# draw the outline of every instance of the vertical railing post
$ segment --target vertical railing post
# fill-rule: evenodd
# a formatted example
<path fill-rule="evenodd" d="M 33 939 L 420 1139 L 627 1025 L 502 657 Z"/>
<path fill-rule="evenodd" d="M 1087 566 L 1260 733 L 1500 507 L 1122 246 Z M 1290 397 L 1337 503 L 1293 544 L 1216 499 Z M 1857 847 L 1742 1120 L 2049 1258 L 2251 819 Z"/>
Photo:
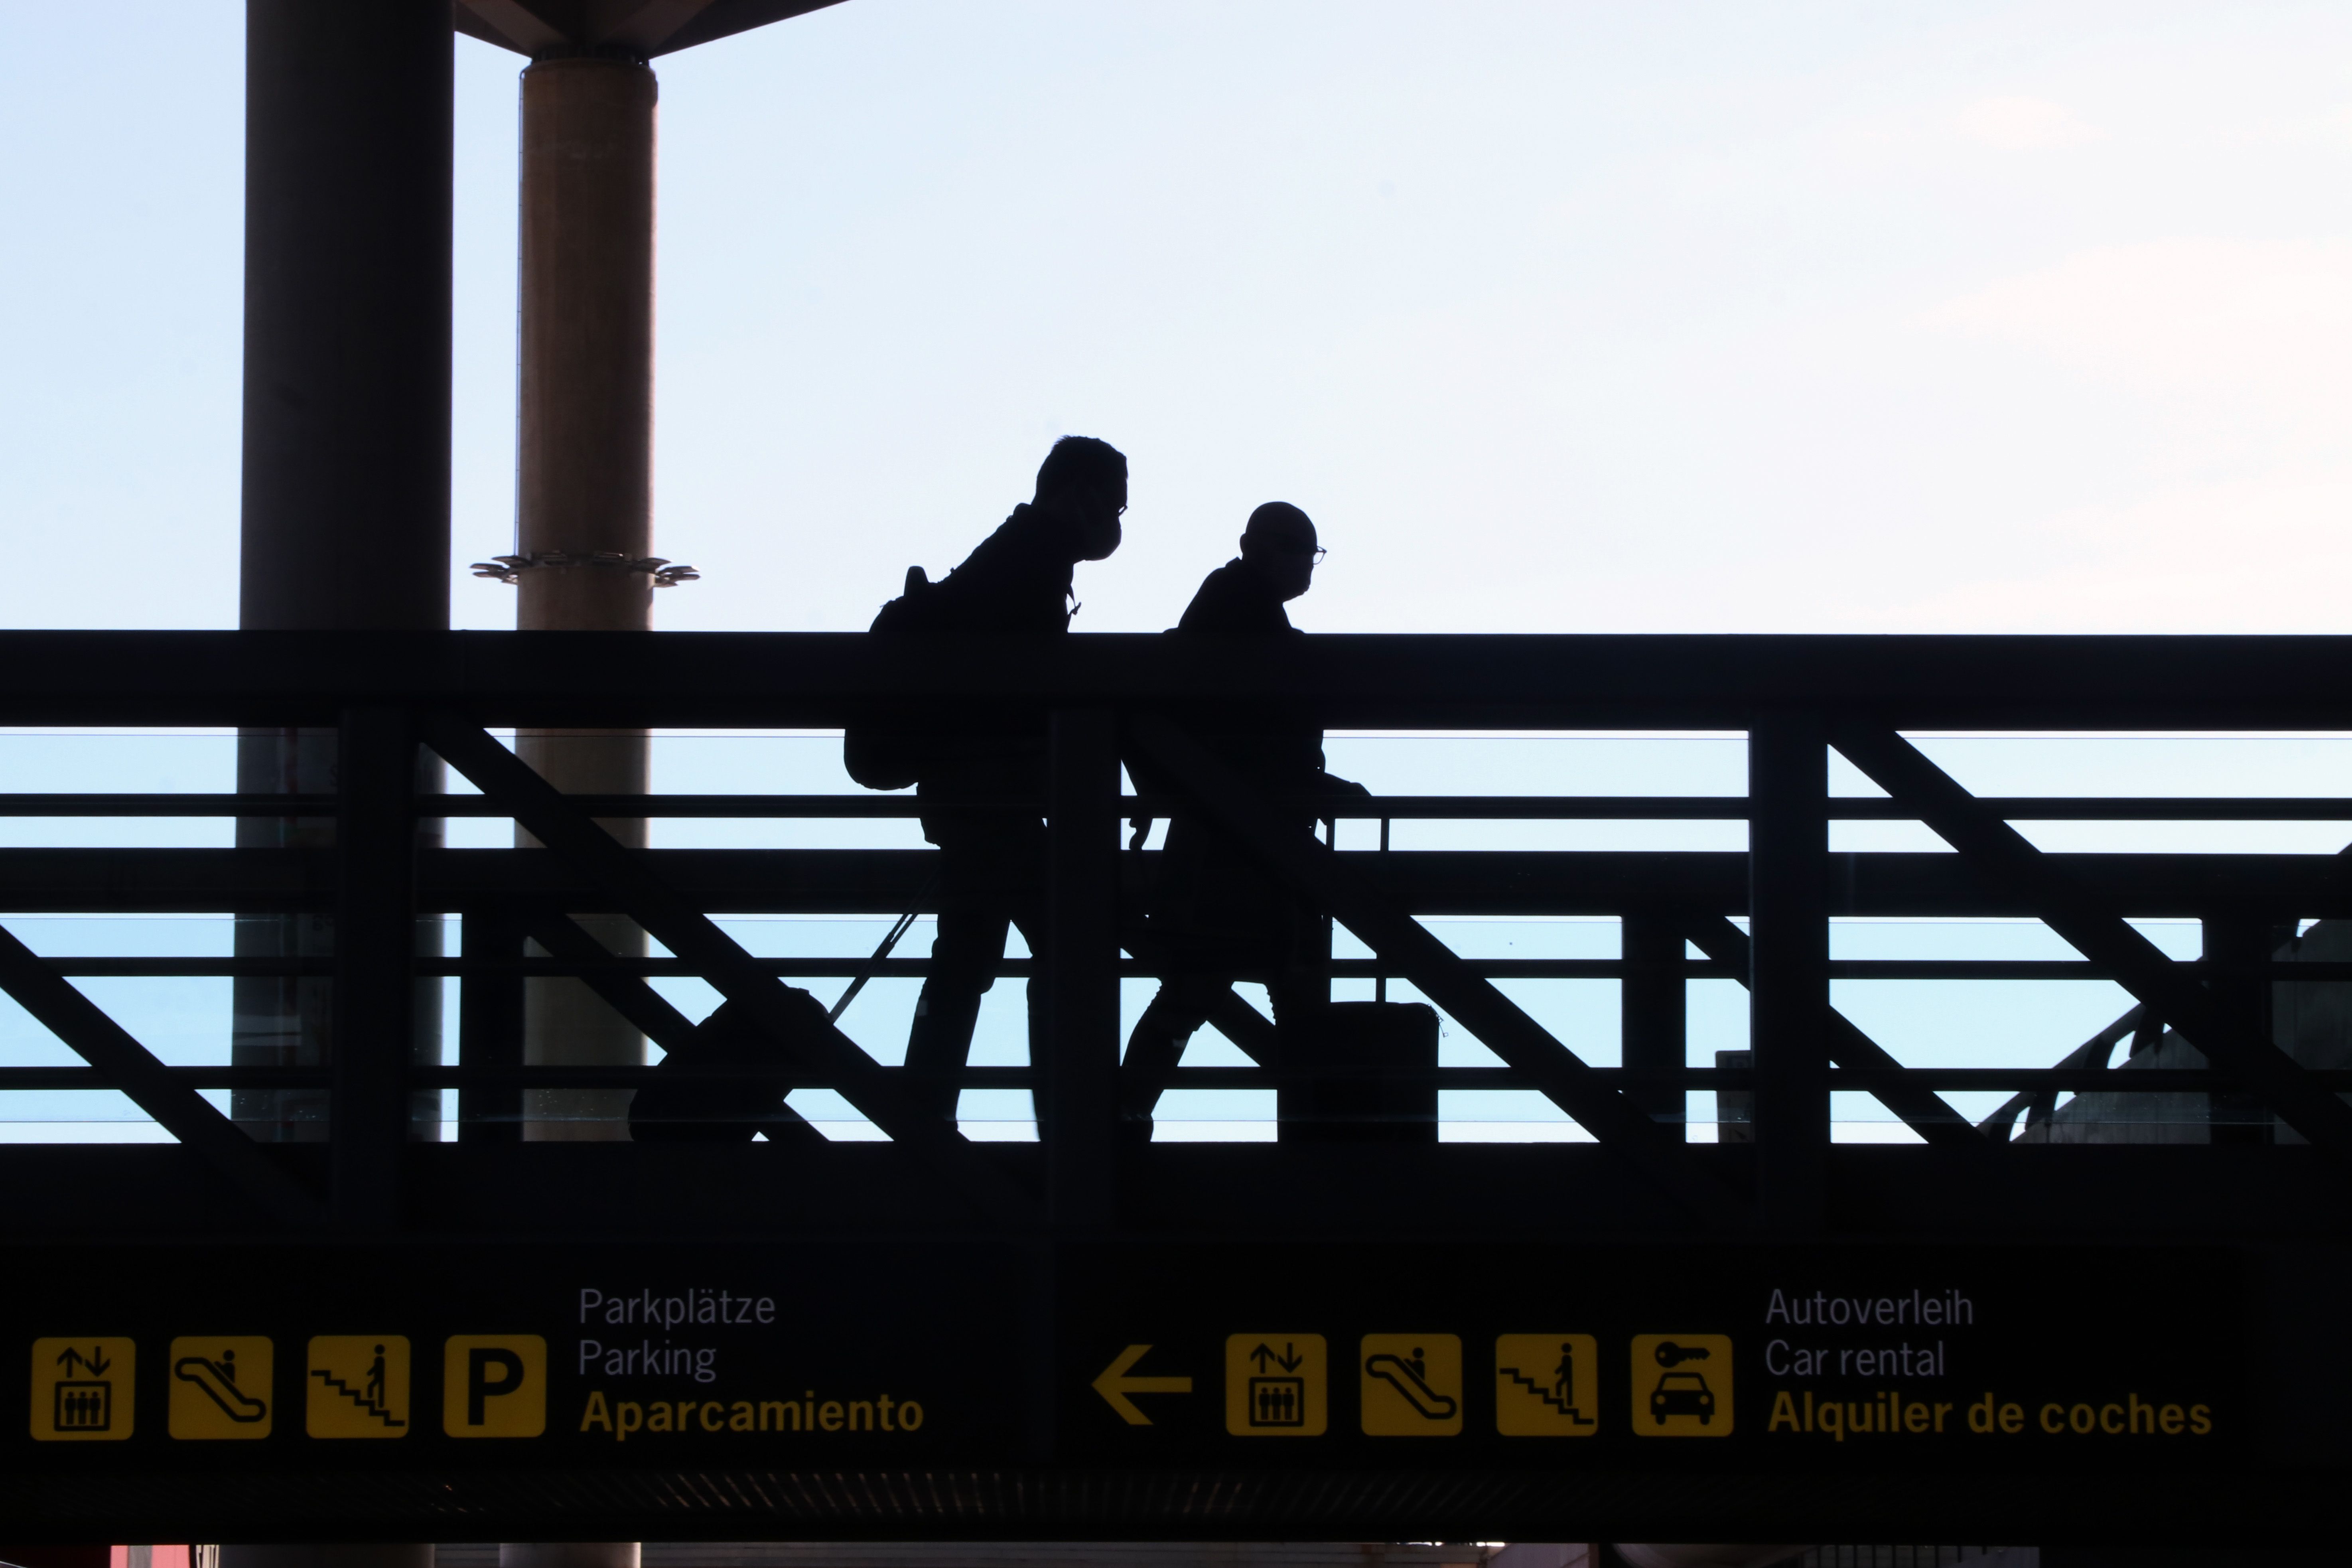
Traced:
<path fill-rule="evenodd" d="M 2274 982 L 2257 972 L 2294 931 L 2293 926 L 2275 927 L 2256 914 L 2236 913 L 2202 920 L 2202 955 L 2209 964 L 2208 988 L 2245 1038 L 2274 1043 Z M 2208 1132 L 2212 1143 L 2266 1144 L 2274 1142 L 2273 1114 L 2262 1094 L 2242 1089 L 2215 1091 L 2208 1097 Z"/>
<path fill-rule="evenodd" d="M 331 1205 L 337 1226 L 363 1231 L 391 1228 L 398 1222 L 398 1173 L 409 1122 L 407 1084 L 413 1034 L 415 925 L 415 732 L 410 714 L 397 708 L 362 707 L 341 714 L 338 748 L 337 888 L 334 947 L 330 1124 Z"/>
<path fill-rule="evenodd" d="M 471 909 L 462 917 L 460 952 L 468 965 L 500 965 L 497 969 L 469 967 L 459 984 L 459 1061 L 462 1068 L 509 1068 L 522 1065 L 525 986 L 521 973 L 510 967 L 524 956 L 524 926 L 509 908 Z M 515 1082 L 497 1082 L 462 1087 L 458 1094 L 458 1137 L 461 1142 L 510 1143 L 521 1142 L 522 1089 Z"/>
<path fill-rule="evenodd" d="M 1676 1141 L 1686 1136 L 1686 1094 L 1679 1080 L 1686 1063 L 1686 1024 L 1685 937 L 1673 920 L 1649 913 L 1628 913 L 1621 924 L 1621 1064 L 1627 1070 L 1646 1075 L 1646 1081 L 1637 1081 L 1630 1097 Z"/>
<path fill-rule="evenodd" d="M 1037 1064 L 1037 1113 L 1048 1175 L 1049 1212 L 1056 1227 L 1101 1230 L 1113 1223 L 1119 1010 L 1118 916 L 1119 768 L 1116 715 L 1107 710 L 1056 710 L 1051 720 L 1047 952 L 1038 954 L 1045 979 L 1045 1060 Z"/>
<path fill-rule="evenodd" d="M 1825 728 L 1817 714 L 1775 713 L 1758 717 L 1749 731 L 1751 978 L 1750 1013 L 1759 1225 L 1768 1235 L 1815 1235 L 1824 1225 L 1831 1131 L 1827 1032 L 1829 1007 L 1828 756 Z"/>

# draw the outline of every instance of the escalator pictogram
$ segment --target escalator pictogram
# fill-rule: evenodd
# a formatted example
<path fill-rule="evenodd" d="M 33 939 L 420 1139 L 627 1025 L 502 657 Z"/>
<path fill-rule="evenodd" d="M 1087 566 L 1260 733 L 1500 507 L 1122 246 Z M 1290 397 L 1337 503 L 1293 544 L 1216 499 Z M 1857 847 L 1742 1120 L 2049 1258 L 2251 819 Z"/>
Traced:
<path fill-rule="evenodd" d="M 1458 1402 L 1432 1389 L 1410 1362 L 1392 1353 L 1381 1353 L 1368 1359 L 1365 1371 L 1393 1386 L 1423 1417 L 1434 1421 L 1449 1420 L 1458 1413 Z"/>
<path fill-rule="evenodd" d="M 178 1336 L 170 1342 L 164 1364 L 168 1370 L 167 1429 L 172 1439 L 182 1441 L 261 1440 L 271 1435 L 276 1413 L 274 1342 L 268 1337 L 254 1335 Z"/>
<path fill-rule="evenodd" d="M 269 1411 L 267 1402 L 237 1387 L 234 1351 L 226 1351 L 219 1362 L 194 1355 L 180 1357 L 173 1364 L 174 1379 L 193 1384 L 216 1405 L 226 1419 L 245 1425 L 265 1420 Z"/>
<path fill-rule="evenodd" d="M 1450 1333 L 1366 1334 L 1360 1344 L 1361 1430 L 1368 1436 L 1390 1437 L 1456 1436 L 1463 1429 L 1464 1395 L 1460 1338 Z"/>

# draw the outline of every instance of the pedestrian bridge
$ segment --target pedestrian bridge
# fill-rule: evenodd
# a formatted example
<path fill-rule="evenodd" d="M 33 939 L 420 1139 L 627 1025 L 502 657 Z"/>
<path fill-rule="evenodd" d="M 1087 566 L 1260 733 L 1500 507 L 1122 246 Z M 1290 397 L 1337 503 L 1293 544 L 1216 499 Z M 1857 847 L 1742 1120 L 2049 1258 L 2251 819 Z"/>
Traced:
<path fill-rule="evenodd" d="M 8 1377 L 31 1352 L 31 1428 L 9 1446 L 9 1509 L 68 1534 L 94 1520 L 205 1521 L 229 1540 L 352 1528 L 408 1538 L 1355 1536 L 1654 1539 L 1660 1529 L 1937 1537 L 2309 1530 L 2346 1461 L 2343 1357 L 2324 1353 L 2343 1286 L 2352 1060 L 2347 1043 L 2352 781 L 2315 791 L 1972 793 L 1923 735 L 2270 737 L 2352 733 L 2352 653 L 2335 638 L 1332 637 L 1305 638 L 1283 658 L 1157 636 L 928 648 L 833 635 L 5 633 L 0 725 L 313 736 L 336 756 L 334 794 L 105 789 L 0 795 L 0 816 L 48 826 L 0 856 L 0 984 L 24 1014 L 0 1085 L 12 1111 Z M 912 796 L 778 788 L 591 797 L 555 791 L 500 742 L 514 728 L 807 734 L 877 715 L 1047 728 L 1048 940 L 1006 973 L 1037 976 L 1037 1043 L 966 1067 L 957 1121 L 904 1083 L 889 1030 L 857 1017 L 745 1073 L 790 1084 L 803 1117 L 761 1142 L 633 1142 L 550 1134 L 533 1095 L 636 1089 L 679 1068 L 526 1063 L 521 998 L 531 981 L 572 976 L 665 1049 L 692 1038 L 687 980 L 772 1020 L 789 984 L 906 985 L 921 956 L 757 952 L 746 917 L 919 917 L 932 856 L 907 832 Z M 1447 1022 L 1436 1060 L 1298 1063 L 1242 986 L 1185 1063 L 1145 1084 L 1121 1060 L 1122 1018 L 1158 971 L 1144 925 L 1159 856 L 1126 843 L 1129 817 L 1198 818 L 1331 922 L 1334 995 L 1428 1000 Z M 1510 767 L 1457 770 L 1449 794 L 1373 787 L 1309 838 L 1201 742 L 1251 710 L 1384 738 L 1697 735 L 1738 752 L 1745 789 L 1535 792 Z M 172 979 L 282 982 L 315 1013 L 286 1061 L 147 1038 L 97 998 Z M 96 914 L 310 923 L 322 941 L 205 956 L 75 950 L 42 922 Z M 2104 998 L 2021 1011 L 1976 1054 L 1921 1050 L 1884 1020 L 1929 1017 L 1970 984 Z M 384 1432 L 348 1440 L 315 1408 L 330 1341 L 368 1342 Z M 57 824 L 211 819 L 236 845 L 58 844 Z M 105 1089 L 136 1107 L 138 1142 L 60 1131 L 42 1102 Z M 1838 934 L 1912 921 L 2030 937 L 1933 953 Z M 771 846 L 629 848 L 602 824 L 639 817 Z M 656 956 L 616 955 L 593 930 L 617 914 L 651 934 Z M 2178 826 L 2305 825 L 2302 840 L 2199 837 Z M 1515 953 L 1491 933 L 1572 925 L 1575 940 Z M 1166 795 L 1123 795 L 1122 763 L 1140 763 Z M 1169 1105 L 1255 1106 L 1192 1126 Z"/>

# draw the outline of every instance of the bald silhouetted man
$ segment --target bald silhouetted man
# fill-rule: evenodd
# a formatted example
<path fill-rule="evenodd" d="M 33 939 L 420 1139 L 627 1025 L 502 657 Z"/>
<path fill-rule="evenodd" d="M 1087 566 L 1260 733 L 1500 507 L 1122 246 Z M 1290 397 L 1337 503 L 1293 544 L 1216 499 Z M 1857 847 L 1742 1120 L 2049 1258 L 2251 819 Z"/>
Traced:
<path fill-rule="evenodd" d="M 1159 893 L 1148 925 L 1168 973 L 1130 1037 L 1125 1060 L 1136 1092 L 1125 1106 L 1129 1137 L 1150 1137 L 1149 1110 L 1190 1038 L 1237 978 L 1266 983 L 1277 1021 L 1328 1001 L 1318 952 L 1319 928 L 1314 915 L 1211 830 L 1180 814 L 1171 823 L 1161 860 Z M 1208 574 L 1180 620 L 1177 636 L 1227 640 L 1277 660 L 1305 635 L 1292 626 L 1285 605 L 1307 593 L 1324 552 L 1308 514 L 1288 502 L 1268 502 L 1252 512 L 1240 542 L 1241 555 Z M 1234 721 L 1201 740 L 1247 781 L 1282 819 L 1304 835 L 1313 831 L 1318 798 L 1365 795 L 1363 787 L 1327 772 L 1320 726 L 1279 711 L 1236 712 Z"/>
<path fill-rule="evenodd" d="M 1241 555 L 1208 574 L 1180 620 L 1178 630 L 1222 636 L 1297 637 L 1284 606 L 1309 591 L 1315 568 L 1323 556 L 1313 522 L 1300 508 L 1278 500 L 1260 506 L 1251 514 L 1240 541 Z"/>

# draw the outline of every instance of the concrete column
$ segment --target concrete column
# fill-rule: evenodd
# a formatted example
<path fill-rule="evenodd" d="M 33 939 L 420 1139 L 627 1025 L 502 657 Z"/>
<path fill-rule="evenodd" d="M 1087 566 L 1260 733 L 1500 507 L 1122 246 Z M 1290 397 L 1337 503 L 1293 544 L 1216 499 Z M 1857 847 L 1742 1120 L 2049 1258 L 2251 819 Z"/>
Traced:
<path fill-rule="evenodd" d="M 247 0 L 241 629 L 446 629 L 448 621 L 453 42 L 446 0 Z M 232 1061 L 240 1066 L 318 1066 L 328 1059 L 330 1005 L 323 979 L 254 977 L 235 981 Z M 333 789 L 333 732 L 267 729 L 239 735 L 238 788 L 257 793 L 325 793 Z M 239 1090 L 231 1113 L 254 1136 L 269 1142 L 324 1138 L 324 1093 Z M 235 949 L 240 956 L 324 959 L 331 949 L 331 924 L 323 915 L 239 917 Z M 320 846 L 332 842 L 331 817 L 244 818 L 236 829 L 240 847 Z M 419 1057 L 437 1060 L 439 984 L 419 987 Z M 437 1096 L 419 1099 L 419 1131 L 437 1127 Z M 420 931 L 420 942 L 437 952 L 438 922 Z"/>
<path fill-rule="evenodd" d="M 656 81 L 649 67 L 609 58 L 571 58 L 537 61 L 522 74 L 518 495 L 519 628 L 525 631 L 649 631 L 653 579 L 635 564 L 651 555 L 654 251 Z M 635 1065 L 644 1061 L 644 1037 L 577 981 L 532 978 L 524 991 L 524 1058 L 526 1064 Z M 518 753 L 558 787 L 575 793 L 642 793 L 649 786 L 648 739 L 643 731 L 520 731 Z M 525 1141 L 625 1141 L 629 1091 L 531 1089 L 524 1097 Z M 500 1568 L 639 1568 L 637 1543 L 502 1543 Z M 645 935 L 626 919 L 593 915 L 581 922 L 617 954 L 643 954 Z M 644 821 L 605 820 L 604 826 L 633 847 L 645 845 Z"/>
<path fill-rule="evenodd" d="M 656 117 L 656 83 L 651 68 L 622 59 L 572 58 L 537 61 L 522 74 L 518 521 L 520 554 L 642 560 L 651 546 Z M 519 624 L 523 630 L 645 630 L 650 626 L 651 581 L 644 572 L 578 563 L 542 567 L 523 576 Z"/>
<path fill-rule="evenodd" d="M 638 564 L 651 554 L 656 78 L 646 65 L 599 57 L 541 59 L 522 73 L 518 553 L 523 560 L 517 625 L 524 631 L 647 631 L 654 581 Z M 532 979 L 525 990 L 525 1063 L 630 1066 L 644 1060 L 643 1037 L 575 980 Z M 643 731 L 522 731 L 519 753 L 558 786 L 572 792 L 641 793 L 648 784 L 647 741 Z M 625 1140 L 628 1090 L 534 1090 L 525 1100 L 526 1140 Z M 642 954 L 644 934 L 626 920 L 599 916 L 583 923 L 618 953 Z M 607 822 L 625 843 L 644 844 L 643 822 Z"/>
<path fill-rule="evenodd" d="M 446 0 L 248 0 L 240 627 L 247 630 L 341 628 L 442 630 L 448 625 L 451 376 L 452 38 Z"/>

